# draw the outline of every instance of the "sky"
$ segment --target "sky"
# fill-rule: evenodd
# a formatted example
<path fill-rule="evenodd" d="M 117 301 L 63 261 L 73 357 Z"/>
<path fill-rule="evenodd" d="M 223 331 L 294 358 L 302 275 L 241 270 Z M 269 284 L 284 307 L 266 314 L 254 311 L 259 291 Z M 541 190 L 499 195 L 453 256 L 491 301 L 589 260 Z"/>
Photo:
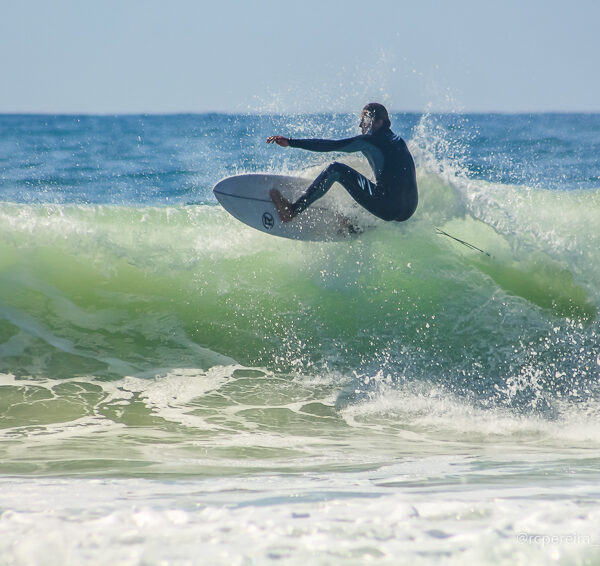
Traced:
<path fill-rule="evenodd" d="M 393 111 L 514 112 L 572 111 L 583 112 L 600 111 L 600 3 L 596 0 L 495 0 L 423 0 L 415 1 L 391 0 L 164 0 L 0 0 L 0 113 L 118 113 L 245 112 L 274 113 L 355 111 L 369 101 L 383 102 Z"/>

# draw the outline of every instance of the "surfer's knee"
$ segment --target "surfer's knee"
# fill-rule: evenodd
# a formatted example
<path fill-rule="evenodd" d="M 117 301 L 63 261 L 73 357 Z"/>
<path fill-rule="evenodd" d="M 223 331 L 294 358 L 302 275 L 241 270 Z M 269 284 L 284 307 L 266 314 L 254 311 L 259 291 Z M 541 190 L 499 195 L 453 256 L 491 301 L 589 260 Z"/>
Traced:
<path fill-rule="evenodd" d="M 345 170 L 345 165 L 339 162 L 335 161 L 328 165 L 326 169 L 327 175 L 338 180 Z"/>
<path fill-rule="evenodd" d="M 344 171 L 346 166 L 340 162 L 334 161 L 328 166 L 328 170 L 334 173 L 339 175 L 340 173 Z"/>

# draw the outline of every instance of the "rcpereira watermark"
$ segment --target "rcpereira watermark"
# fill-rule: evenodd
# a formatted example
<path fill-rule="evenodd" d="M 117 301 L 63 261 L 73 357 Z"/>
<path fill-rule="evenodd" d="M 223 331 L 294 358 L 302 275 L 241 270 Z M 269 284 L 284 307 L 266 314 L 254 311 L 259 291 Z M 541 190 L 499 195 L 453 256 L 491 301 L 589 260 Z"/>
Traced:
<path fill-rule="evenodd" d="M 521 532 L 516 535 L 518 543 L 522 543 L 542 546 L 574 544 L 579 545 L 585 545 L 600 546 L 600 538 L 594 536 L 590 534 L 582 534 L 575 532 L 564 534 L 533 534 L 526 532 Z"/>

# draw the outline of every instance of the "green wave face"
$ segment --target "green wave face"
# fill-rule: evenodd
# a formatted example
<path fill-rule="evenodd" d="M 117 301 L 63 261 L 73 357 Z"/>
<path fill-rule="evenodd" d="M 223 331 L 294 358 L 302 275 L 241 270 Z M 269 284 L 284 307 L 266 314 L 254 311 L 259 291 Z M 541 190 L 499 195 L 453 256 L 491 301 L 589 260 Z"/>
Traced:
<path fill-rule="evenodd" d="M 0 372 L 16 376 L 61 379 L 88 376 L 105 379 L 154 376 L 174 368 L 210 368 L 224 364 L 317 374 L 336 371 L 344 375 L 383 373 L 395 381 L 428 381 L 479 399 L 506 402 L 507 383 L 533 368 L 543 371 L 545 394 L 571 394 L 574 380 L 591 384 L 597 375 L 598 237 L 574 219 L 583 216 L 591 223 L 600 213 L 599 195 L 592 193 L 550 193 L 508 187 L 454 186 L 434 175 L 420 178 L 422 199 L 417 217 L 404 224 L 383 223 L 359 239 L 344 243 L 304 243 L 273 238 L 245 227 L 216 207 L 136 208 L 126 207 L 1 205 L 0 260 Z M 491 257 L 435 233 L 436 226 L 485 250 Z"/>

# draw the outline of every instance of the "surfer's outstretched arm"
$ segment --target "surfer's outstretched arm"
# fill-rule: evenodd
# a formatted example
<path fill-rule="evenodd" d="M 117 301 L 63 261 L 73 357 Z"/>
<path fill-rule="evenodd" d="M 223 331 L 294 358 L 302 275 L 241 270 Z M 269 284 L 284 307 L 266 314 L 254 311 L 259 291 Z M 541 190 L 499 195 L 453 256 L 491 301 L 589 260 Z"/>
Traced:
<path fill-rule="evenodd" d="M 338 140 L 316 139 L 296 139 L 288 138 L 288 146 L 316 152 L 339 152 L 352 153 L 367 150 L 369 145 L 373 145 L 369 142 L 370 136 L 366 135 L 361 135 L 353 137 Z"/>
<path fill-rule="evenodd" d="M 267 138 L 267 143 L 271 144 L 275 143 L 283 147 L 294 147 L 317 152 L 332 152 L 336 151 L 350 153 L 362 151 L 369 145 L 369 136 L 365 135 L 357 136 L 350 138 L 337 140 L 317 139 L 293 139 L 278 135 Z"/>

